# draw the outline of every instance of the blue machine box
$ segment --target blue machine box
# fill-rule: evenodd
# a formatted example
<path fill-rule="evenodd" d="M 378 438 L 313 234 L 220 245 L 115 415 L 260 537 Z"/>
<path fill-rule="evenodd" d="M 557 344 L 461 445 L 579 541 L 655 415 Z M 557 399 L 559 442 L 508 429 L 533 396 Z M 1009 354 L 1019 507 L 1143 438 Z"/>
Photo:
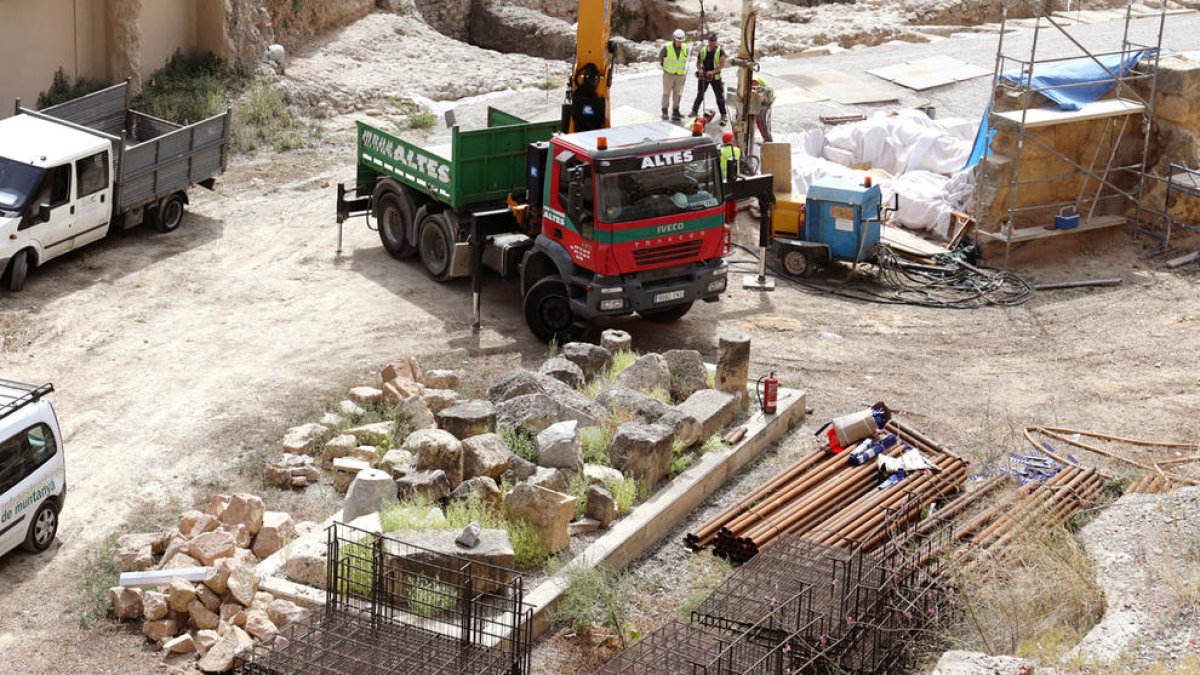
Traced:
<path fill-rule="evenodd" d="M 868 258 L 873 248 L 880 242 L 881 234 L 880 210 L 882 194 L 878 185 L 864 185 L 848 179 L 824 177 L 814 182 L 808 190 L 806 200 L 806 219 L 803 238 L 808 241 L 819 242 L 828 245 L 833 259 L 857 261 Z"/>

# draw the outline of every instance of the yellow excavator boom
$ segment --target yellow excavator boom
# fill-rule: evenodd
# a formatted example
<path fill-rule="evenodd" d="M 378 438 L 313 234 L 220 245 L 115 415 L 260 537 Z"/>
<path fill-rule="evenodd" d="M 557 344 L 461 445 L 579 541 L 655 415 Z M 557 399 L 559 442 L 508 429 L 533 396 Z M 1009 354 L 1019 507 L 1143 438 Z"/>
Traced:
<path fill-rule="evenodd" d="M 562 120 L 563 131 L 567 133 L 610 127 L 609 89 L 612 81 L 614 48 L 610 39 L 612 0 L 580 0 L 577 34 L 577 52 L 563 107 Z"/>

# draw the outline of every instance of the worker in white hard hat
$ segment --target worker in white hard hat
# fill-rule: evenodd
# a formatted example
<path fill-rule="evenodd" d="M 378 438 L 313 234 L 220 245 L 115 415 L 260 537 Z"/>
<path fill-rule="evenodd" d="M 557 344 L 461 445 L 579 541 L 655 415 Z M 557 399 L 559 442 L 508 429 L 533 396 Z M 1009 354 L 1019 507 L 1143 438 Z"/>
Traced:
<path fill-rule="evenodd" d="M 676 29 L 673 34 L 673 40 L 661 48 L 659 58 L 663 73 L 663 90 L 661 106 L 662 120 L 668 120 L 668 105 L 672 103 L 672 119 L 677 122 L 682 120 L 682 115 L 679 108 L 684 86 L 689 54 L 689 46 L 684 42 L 686 35 L 682 29 Z"/>

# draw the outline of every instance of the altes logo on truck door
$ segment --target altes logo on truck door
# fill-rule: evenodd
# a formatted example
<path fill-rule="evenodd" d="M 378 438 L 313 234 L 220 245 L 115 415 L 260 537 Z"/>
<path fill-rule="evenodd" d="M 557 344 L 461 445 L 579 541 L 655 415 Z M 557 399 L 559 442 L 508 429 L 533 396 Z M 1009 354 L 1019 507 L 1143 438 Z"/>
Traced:
<path fill-rule="evenodd" d="M 363 151 L 398 163 L 406 168 L 432 180 L 449 183 L 450 179 L 450 168 L 449 164 L 432 155 L 420 152 L 414 147 L 400 142 L 396 139 L 371 128 L 362 128 L 360 141 Z"/>

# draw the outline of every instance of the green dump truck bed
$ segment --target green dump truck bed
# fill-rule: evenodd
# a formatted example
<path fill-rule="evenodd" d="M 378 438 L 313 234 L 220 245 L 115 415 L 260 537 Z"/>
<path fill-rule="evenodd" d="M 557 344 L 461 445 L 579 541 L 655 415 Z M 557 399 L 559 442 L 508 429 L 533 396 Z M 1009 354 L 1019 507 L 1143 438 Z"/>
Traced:
<path fill-rule="evenodd" d="M 456 126 L 451 129 L 451 140 L 448 146 L 420 147 L 363 122 L 358 123 L 357 191 L 360 197 L 370 194 L 378 175 L 389 176 L 453 208 L 498 201 L 526 186 L 528 166 L 528 147 L 530 143 L 548 140 L 560 127 L 560 121 L 530 122 L 489 107 L 487 128 L 463 131 Z"/>

